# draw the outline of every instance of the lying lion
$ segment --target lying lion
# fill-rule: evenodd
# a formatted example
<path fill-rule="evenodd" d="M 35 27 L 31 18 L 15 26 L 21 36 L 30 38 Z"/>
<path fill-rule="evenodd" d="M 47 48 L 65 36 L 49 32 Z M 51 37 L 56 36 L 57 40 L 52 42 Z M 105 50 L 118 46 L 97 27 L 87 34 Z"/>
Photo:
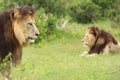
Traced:
<path fill-rule="evenodd" d="M 86 55 L 96 55 L 102 53 L 111 53 L 109 54 L 119 53 L 120 51 L 120 44 L 114 37 L 114 36 L 107 32 L 98 28 L 99 27 L 91 26 L 93 27 L 88 27 L 88 30 L 87 28 L 85 36 L 82 40 L 82 42 L 83 44 L 88 46 L 89 47 L 89 51 L 87 52 L 83 52 L 83 54 L 81 54 L 81 56 Z"/>

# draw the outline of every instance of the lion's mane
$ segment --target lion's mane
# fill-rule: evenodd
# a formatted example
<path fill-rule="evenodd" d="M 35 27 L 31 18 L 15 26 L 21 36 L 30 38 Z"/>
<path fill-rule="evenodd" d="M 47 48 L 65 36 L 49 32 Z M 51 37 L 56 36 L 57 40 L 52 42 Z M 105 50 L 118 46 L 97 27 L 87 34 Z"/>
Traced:
<path fill-rule="evenodd" d="M 2 61 L 5 57 L 7 55 L 11 52 L 12 54 L 11 58 L 13 63 L 18 64 L 20 63 L 22 55 L 22 47 L 24 46 L 21 46 L 27 43 L 23 43 L 21 42 L 25 42 L 24 39 L 23 35 L 22 34 L 24 33 L 20 33 L 20 30 L 18 29 L 21 29 L 16 26 L 13 26 L 14 22 L 17 20 L 22 21 L 22 19 L 28 15 L 28 14 L 32 16 L 32 14 L 33 16 L 35 12 L 33 8 L 32 7 L 22 6 L 23 7 L 9 9 L 4 12 L 0 14 L 0 61 Z M 17 33 L 17 37 L 16 35 Z"/>
<path fill-rule="evenodd" d="M 116 45 L 118 44 L 117 40 L 109 33 L 101 29 L 101 30 L 97 27 L 91 27 L 89 28 L 92 32 L 93 30 L 93 35 L 95 36 L 96 40 L 94 44 L 91 48 L 89 52 L 89 54 L 96 53 L 100 54 L 98 53 L 102 52 L 103 52 L 103 51 L 107 44 L 108 45 L 110 43 L 112 43 Z"/>

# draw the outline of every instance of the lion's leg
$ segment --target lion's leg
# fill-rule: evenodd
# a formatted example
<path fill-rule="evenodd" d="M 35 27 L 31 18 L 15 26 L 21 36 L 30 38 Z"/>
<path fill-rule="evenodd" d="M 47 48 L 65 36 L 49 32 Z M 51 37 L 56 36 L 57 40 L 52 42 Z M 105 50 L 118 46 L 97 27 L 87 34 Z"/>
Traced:
<path fill-rule="evenodd" d="M 89 51 L 84 51 L 83 53 L 78 56 L 84 56 L 89 55 L 88 52 Z"/>
<path fill-rule="evenodd" d="M 8 64 L 1 72 L 4 80 L 12 80 L 11 77 L 11 67 L 9 62 Z"/>
<path fill-rule="evenodd" d="M 21 46 L 17 46 L 19 47 L 15 47 L 17 48 L 13 50 L 12 53 L 12 63 L 16 65 L 20 64 L 22 56 L 22 47 Z"/>
<path fill-rule="evenodd" d="M 93 56 L 97 56 L 99 54 L 95 53 L 93 53 L 86 56 L 88 57 Z"/>

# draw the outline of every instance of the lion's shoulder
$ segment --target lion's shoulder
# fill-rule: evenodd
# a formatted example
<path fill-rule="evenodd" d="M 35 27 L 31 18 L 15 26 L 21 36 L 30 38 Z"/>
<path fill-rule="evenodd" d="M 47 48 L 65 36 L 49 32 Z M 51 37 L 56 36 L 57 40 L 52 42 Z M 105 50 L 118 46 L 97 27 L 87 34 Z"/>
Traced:
<path fill-rule="evenodd" d="M 101 28 L 101 33 L 100 37 L 103 37 L 106 43 L 113 42 L 111 43 L 117 44 L 118 44 L 118 43 L 114 36 L 110 33 L 102 29 Z"/>

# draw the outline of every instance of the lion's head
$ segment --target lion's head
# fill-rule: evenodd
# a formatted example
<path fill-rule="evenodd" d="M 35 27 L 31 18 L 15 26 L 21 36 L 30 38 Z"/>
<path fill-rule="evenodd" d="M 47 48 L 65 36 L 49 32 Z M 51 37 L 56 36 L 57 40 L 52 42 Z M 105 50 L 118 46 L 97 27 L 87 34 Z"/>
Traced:
<path fill-rule="evenodd" d="M 89 48 L 93 47 L 96 41 L 96 40 L 100 33 L 100 30 L 96 27 L 92 26 L 94 27 L 88 27 L 88 30 L 87 28 L 86 33 L 83 39 L 82 38 L 82 42 L 85 46 L 86 44 Z"/>
<path fill-rule="evenodd" d="M 35 13 L 33 8 L 32 7 L 28 7 L 25 6 L 18 8 L 13 8 L 11 11 L 12 23 L 15 36 L 19 42 L 22 46 L 35 41 L 35 40 L 39 34 L 39 32 L 35 24 L 34 15 Z"/>

